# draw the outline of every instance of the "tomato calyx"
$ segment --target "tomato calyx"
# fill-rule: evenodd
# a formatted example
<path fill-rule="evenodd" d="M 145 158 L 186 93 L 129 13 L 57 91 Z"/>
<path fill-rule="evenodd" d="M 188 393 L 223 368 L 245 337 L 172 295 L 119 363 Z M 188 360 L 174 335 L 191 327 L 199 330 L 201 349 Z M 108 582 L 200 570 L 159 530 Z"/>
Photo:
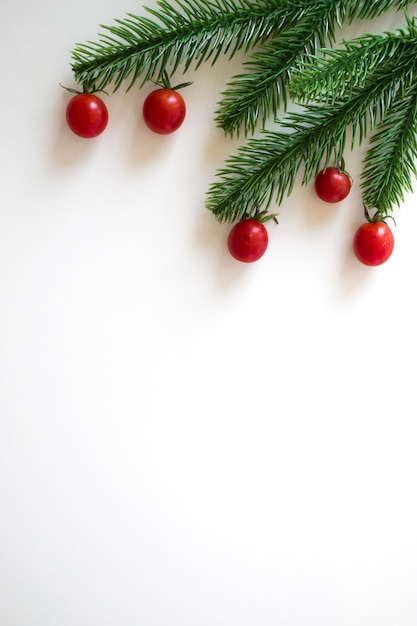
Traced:
<path fill-rule="evenodd" d="M 369 208 L 363 202 L 363 206 L 364 214 L 365 218 L 368 223 L 380 223 L 387 224 L 387 219 L 391 219 L 396 227 L 396 223 L 394 217 L 376 208 L 372 209 L 376 212 L 371 216 Z"/>
<path fill-rule="evenodd" d="M 242 215 L 240 219 L 241 220 L 249 219 L 253 219 L 261 223 L 265 223 L 272 220 L 277 224 L 279 224 L 277 217 L 280 214 L 276 213 L 269 213 L 267 209 L 261 210 L 256 207 L 254 212 L 245 211 Z"/>
<path fill-rule="evenodd" d="M 349 172 L 346 169 L 344 157 L 342 156 L 338 162 L 335 166 L 336 168 L 340 174 L 344 174 L 349 179 L 351 187 L 353 184 L 353 179 Z"/>
<path fill-rule="evenodd" d="M 164 70 L 160 77 L 156 81 L 152 81 L 156 87 L 173 91 L 177 91 L 193 84 L 193 81 L 189 81 L 172 86 L 171 83 L 170 78 L 166 70 Z"/>
<path fill-rule="evenodd" d="M 103 93 L 107 95 L 109 95 L 105 90 L 96 88 L 95 84 L 90 86 L 88 83 L 84 83 L 81 90 L 73 88 L 68 87 L 64 85 L 61 83 L 59 83 L 60 87 L 61 87 L 70 93 L 77 95 L 88 94 Z"/>

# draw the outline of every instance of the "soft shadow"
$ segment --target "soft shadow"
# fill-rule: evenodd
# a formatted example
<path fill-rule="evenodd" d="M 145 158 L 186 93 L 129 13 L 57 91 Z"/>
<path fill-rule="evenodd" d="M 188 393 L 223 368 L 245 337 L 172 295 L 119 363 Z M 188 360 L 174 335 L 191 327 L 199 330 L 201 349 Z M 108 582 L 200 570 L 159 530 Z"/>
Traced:
<path fill-rule="evenodd" d="M 134 122 L 130 127 L 135 129 L 131 134 L 131 138 L 127 154 L 127 159 L 129 164 L 135 167 L 139 164 L 153 160 L 157 160 L 167 149 L 170 143 L 175 141 L 175 134 L 169 135 L 162 135 L 152 132 L 146 125 L 139 114 Z"/>
<path fill-rule="evenodd" d="M 61 89 L 60 99 L 57 106 L 57 111 L 61 112 L 56 118 L 56 131 L 52 141 L 51 155 L 51 159 L 54 166 L 66 168 L 78 165 L 81 161 L 86 160 L 102 141 L 103 136 L 107 131 L 95 138 L 87 139 L 75 135 L 68 127 L 65 116 L 66 107 L 72 95 L 68 93 L 65 89 Z"/>
<path fill-rule="evenodd" d="M 199 253 L 204 250 L 206 255 L 210 258 L 213 278 L 213 284 L 217 292 L 230 292 L 230 289 L 235 287 L 247 276 L 248 264 L 242 263 L 232 258 L 228 250 L 227 243 L 227 239 L 232 225 L 227 223 L 218 223 L 208 210 L 200 214 L 196 221 L 195 246 Z"/>
<path fill-rule="evenodd" d="M 342 296 L 348 297 L 363 290 L 373 279 L 376 268 L 366 266 L 359 262 L 354 253 L 352 247 L 352 243 L 350 240 L 345 242 L 344 249 L 341 249 L 341 260 L 339 274 L 340 279 L 338 282 Z M 353 226 L 351 231 L 354 232 Z"/>
<path fill-rule="evenodd" d="M 346 200 L 336 203 L 330 203 L 322 201 L 316 194 L 314 188 L 314 182 L 311 182 L 301 187 L 301 175 L 296 183 L 298 189 L 300 203 L 303 209 L 303 217 L 308 226 L 318 227 L 334 219 L 338 218 L 340 212 L 345 210 L 347 204 Z"/>

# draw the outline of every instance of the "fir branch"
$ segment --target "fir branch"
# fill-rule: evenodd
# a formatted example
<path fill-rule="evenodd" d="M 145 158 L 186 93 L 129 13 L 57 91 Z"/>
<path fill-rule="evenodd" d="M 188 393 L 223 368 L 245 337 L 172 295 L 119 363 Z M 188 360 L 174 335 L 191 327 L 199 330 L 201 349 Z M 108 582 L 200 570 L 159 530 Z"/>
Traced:
<path fill-rule="evenodd" d="M 247 53 L 257 45 L 259 49 L 244 66 L 245 73 L 235 77 L 223 94 L 216 121 L 228 134 L 238 132 L 242 126 L 246 133 L 253 132 L 259 120 L 263 125 L 270 115 L 277 115 L 280 106 L 286 104 L 289 77 L 296 61 L 325 43 L 334 41 L 334 24 L 341 26 L 345 19 L 373 17 L 395 7 L 399 9 L 408 6 L 411 0 L 264 0 L 159 0 L 155 8 L 143 7 L 149 16 L 138 16 L 130 13 L 123 19 L 115 20 L 111 26 L 104 26 L 98 41 L 76 45 L 72 52 L 72 68 L 75 80 L 86 89 L 103 90 L 112 82 L 114 92 L 127 80 L 127 91 L 140 79 L 142 85 L 149 80 L 156 82 L 165 74 L 171 76 L 181 65 L 184 74 L 194 62 L 196 68 L 202 63 L 210 60 L 213 65 L 223 53 L 230 59 L 239 49 Z"/>
<path fill-rule="evenodd" d="M 260 121 L 264 126 L 268 116 L 276 115 L 289 94 L 306 103 L 304 112 L 290 114 L 281 122 L 282 132 L 261 132 L 260 139 L 252 139 L 228 160 L 208 192 L 207 205 L 219 221 L 234 221 L 245 215 L 257 216 L 262 204 L 267 208 L 274 198 L 279 204 L 293 188 L 300 168 L 304 166 L 303 185 L 333 158 L 337 162 L 342 160 L 348 126 L 352 133 L 352 146 L 378 126 L 366 159 L 363 180 L 364 196 L 369 204 L 380 204 L 385 213 L 402 198 L 403 190 L 411 188 L 411 176 L 415 174 L 416 140 L 415 84 L 417 50 L 415 25 L 408 19 L 408 32 L 366 37 L 346 43 L 343 51 L 322 48 L 335 42 L 335 26 L 354 19 L 372 19 L 391 9 L 405 10 L 413 0 L 159 0 L 155 9 L 145 8 L 147 16 L 128 15 L 103 29 L 98 41 L 76 45 L 72 53 L 72 67 L 75 80 L 86 89 L 102 90 L 112 82 L 114 92 L 127 80 L 127 91 L 140 79 L 142 84 L 149 80 L 157 81 L 165 74 L 171 76 L 182 66 L 184 72 L 209 60 L 212 65 L 224 54 L 230 59 L 239 49 L 250 55 L 242 73 L 234 77 L 222 95 L 216 121 L 229 134 L 240 131 L 253 132 Z M 372 167 L 378 172 L 378 196 L 373 191 Z"/>
<path fill-rule="evenodd" d="M 206 204 L 220 222 L 225 221 L 232 222 L 242 218 L 245 214 L 255 216 L 262 205 L 267 210 L 273 199 L 280 205 L 285 195 L 291 194 L 299 169 L 305 167 L 301 184 L 305 184 L 333 159 L 335 163 L 341 162 L 345 146 L 347 129 L 352 129 L 351 147 L 363 141 L 380 120 L 380 112 L 387 110 L 392 101 L 393 90 L 397 91 L 398 76 L 394 73 L 377 79 L 370 79 L 364 87 L 355 90 L 352 95 L 328 106 L 313 104 L 307 105 L 304 111 L 291 113 L 280 123 L 285 132 L 261 131 L 261 137 L 251 139 L 226 161 L 225 167 L 216 173 L 220 180 L 215 181 L 209 189 Z"/>
<path fill-rule="evenodd" d="M 167 0 L 160 0 L 157 4 L 158 9 L 144 8 L 153 18 L 130 14 L 109 26 L 102 26 L 103 32 L 97 42 L 76 45 L 72 53 L 72 69 L 77 83 L 94 86 L 98 89 L 104 89 L 109 83 L 114 82 L 114 91 L 129 78 L 128 90 L 141 77 L 142 84 L 149 80 L 157 80 L 165 71 L 172 75 L 182 64 L 184 73 L 194 61 L 197 67 L 204 61 L 210 60 L 214 64 L 222 52 L 230 58 L 240 49 L 245 51 L 275 35 L 289 14 L 295 11 L 292 0 L 213 0 L 209 2 L 202 0 L 176 0 L 174 5 Z"/>
<path fill-rule="evenodd" d="M 349 21 L 351 22 L 355 19 L 372 19 L 381 15 L 392 8 L 394 8 L 400 11 L 404 11 L 408 8 L 410 4 L 414 4 L 416 0 L 387 0 L 383 1 L 367 0 L 358 0 L 360 1 L 350 3 L 349 12 Z"/>
<path fill-rule="evenodd" d="M 404 192 L 413 190 L 412 180 L 417 177 L 417 83 L 415 81 L 402 97 L 397 97 L 373 135 L 370 142 L 370 147 L 364 160 L 364 167 L 361 177 L 361 185 L 364 203 L 369 208 L 376 208 L 381 217 L 387 217 L 394 205 L 399 205 L 404 199 Z"/>
<path fill-rule="evenodd" d="M 317 48 L 335 40 L 334 27 L 344 19 L 344 14 L 340 14 L 340 3 L 323 0 L 313 3 L 301 4 L 288 21 L 286 28 L 282 29 L 277 37 L 262 46 L 260 51 L 254 53 L 244 65 L 245 73 L 235 76 L 222 94 L 222 99 L 215 118 L 219 126 L 228 134 L 239 133 L 240 128 L 244 128 L 245 134 L 253 133 L 259 121 L 263 126 L 271 115 L 276 116 L 280 106 L 286 108 L 288 84 L 292 69 L 298 60 L 303 59 L 306 54 L 315 52 Z"/>
<path fill-rule="evenodd" d="M 361 86 L 368 80 L 371 75 L 380 76 L 390 74 L 394 71 L 399 75 L 406 75 L 410 69 L 414 67 L 417 54 L 417 29 L 414 20 L 407 18 L 407 30 L 399 30 L 395 33 L 385 33 L 381 35 L 366 35 L 344 43 L 344 48 L 338 49 L 324 49 L 320 51 L 323 56 L 311 55 L 310 60 L 304 60 L 294 69 L 289 86 L 289 91 L 293 99 L 303 103 L 314 100 L 329 104 L 342 97 L 346 97 L 353 89 Z"/>

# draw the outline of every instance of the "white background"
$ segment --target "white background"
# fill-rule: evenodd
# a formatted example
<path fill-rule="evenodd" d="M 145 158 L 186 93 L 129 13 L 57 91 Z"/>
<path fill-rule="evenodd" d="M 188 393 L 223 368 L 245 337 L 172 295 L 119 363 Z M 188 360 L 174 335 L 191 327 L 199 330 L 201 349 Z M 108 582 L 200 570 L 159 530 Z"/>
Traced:
<path fill-rule="evenodd" d="M 343 204 L 323 206 L 310 187 L 298 187 L 279 209 L 279 226 L 269 225 L 270 247 L 260 262 L 246 266 L 233 260 L 225 250 L 229 225 L 219 225 L 204 207 L 205 194 L 216 170 L 243 140 L 225 139 L 212 118 L 225 83 L 241 69 L 241 57 L 189 72 L 185 79 L 195 81 L 185 92 L 189 115 L 180 131 L 168 137 L 153 135 L 141 120 L 141 105 L 151 86 L 105 96 L 111 119 L 105 134 L 94 140 L 79 140 L 65 127 L 64 110 L 70 96 L 58 83 L 73 86 L 69 54 L 75 43 L 97 38 L 100 23 L 108 24 L 127 12 L 144 13 L 138 1 L 24 0 L 3 5 L 0 46 L 2 64 L 0 238 L 0 621 L 2 626 L 409 626 L 417 625 L 416 380 L 416 198 L 411 194 L 395 213 L 395 250 L 388 263 L 376 269 L 359 265 L 351 251 L 352 236 L 363 217 L 358 183 Z M 340 37 L 402 26 L 404 17 L 393 12 L 374 23 L 347 27 Z M 364 147 L 346 156 L 346 166 L 357 182 Z"/>

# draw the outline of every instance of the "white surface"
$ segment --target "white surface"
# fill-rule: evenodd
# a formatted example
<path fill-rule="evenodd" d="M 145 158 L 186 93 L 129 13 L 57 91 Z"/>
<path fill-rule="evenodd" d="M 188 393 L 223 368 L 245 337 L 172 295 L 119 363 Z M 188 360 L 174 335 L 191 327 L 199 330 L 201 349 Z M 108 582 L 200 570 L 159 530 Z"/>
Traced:
<path fill-rule="evenodd" d="M 212 121 L 221 89 L 240 66 L 226 62 L 186 75 L 195 83 L 187 89 L 188 118 L 179 133 L 169 137 L 152 136 L 140 119 L 140 107 L 148 88 L 112 95 L 107 101 L 111 118 L 107 131 L 92 143 L 75 137 L 66 129 L 63 114 L 68 95 L 57 83 L 71 83 L 69 51 L 76 42 L 97 38 L 98 25 L 143 9 L 138 1 L 69 2 L 41 0 L 4 5 L 0 44 L 2 75 L 0 234 L 0 624 L 8 626 L 416 626 L 417 618 L 416 392 L 415 371 L 417 305 L 415 300 L 417 201 L 412 194 L 396 213 L 396 247 L 390 262 L 379 268 L 362 267 L 351 255 L 351 236 L 363 217 L 358 188 L 341 205 L 328 207 L 315 200 L 311 189 L 298 189 L 280 208 L 280 226 L 270 228 L 270 249 L 260 262 L 247 267 L 232 260 L 224 248 L 229 225 L 218 225 L 204 207 L 204 196 L 216 170 L 239 143 L 224 138 Z M 377 23 L 381 31 L 402 24 L 402 17 L 391 14 Z M 352 176 L 358 175 L 360 151 L 345 158 Z M 343 34 L 360 34 L 355 24 Z"/>

